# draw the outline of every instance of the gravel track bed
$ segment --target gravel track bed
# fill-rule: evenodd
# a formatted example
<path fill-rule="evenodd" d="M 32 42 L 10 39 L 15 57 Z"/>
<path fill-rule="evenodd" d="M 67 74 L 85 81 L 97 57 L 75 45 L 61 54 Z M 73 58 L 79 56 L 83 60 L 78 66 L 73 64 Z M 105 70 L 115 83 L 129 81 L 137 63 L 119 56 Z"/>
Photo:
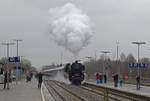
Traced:
<path fill-rule="evenodd" d="M 54 90 L 55 89 L 53 89 L 49 86 L 48 82 L 45 82 L 45 85 L 51 95 L 55 101 L 63 101 L 60 97 Z"/>
<path fill-rule="evenodd" d="M 87 99 L 86 101 L 103 101 L 103 97 L 100 95 L 96 93 L 92 92 L 91 92 L 88 90 L 84 89 L 79 86 L 72 85 L 68 85 L 64 83 L 59 83 L 57 81 L 57 85 L 58 84 L 61 86 L 62 86 L 76 94 L 78 94 L 78 95 Z"/>
<path fill-rule="evenodd" d="M 50 85 L 54 87 L 65 99 L 66 100 L 62 100 L 58 95 L 58 94 L 52 95 L 56 97 L 55 98 L 56 100 L 54 101 L 83 101 L 81 100 L 80 100 L 74 96 L 72 95 L 68 92 L 69 91 L 72 92 L 76 95 L 77 95 L 85 99 L 85 101 L 104 101 L 104 90 L 98 88 L 94 88 L 83 85 L 79 86 L 71 85 L 60 82 L 54 81 L 49 80 L 51 81 L 48 81 L 48 85 Z M 108 101 L 129 101 L 131 100 L 125 99 L 124 98 L 114 95 L 110 94 L 108 95 L 109 97 Z M 48 87 L 53 91 L 53 92 L 50 93 L 53 94 L 54 94 L 54 93 L 55 91 L 52 90 L 52 88 Z M 64 88 L 67 89 L 68 91 L 64 91 L 66 90 L 62 89 Z M 64 87 L 62 88 L 60 87 Z"/>
<path fill-rule="evenodd" d="M 57 84 L 52 81 L 48 81 L 48 86 L 49 84 L 52 88 L 53 86 L 53 90 L 54 88 L 59 94 L 60 96 L 58 97 L 62 99 L 60 100 L 55 99 L 57 100 L 55 101 L 83 101 L 81 100 L 75 96 L 71 94 L 67 91 L 60 87 L 61 86 L 55 85 Z M 62 97 L 60 97 L 61 95 Z M 61 98 L 63 97 L 63 99 Z M 58 95 L 58 94 L 57 93 L 57 95 Z"/>
<path fill-rule="evenodd" d="M 133 101 L 127 98 L 129 97 L 126 97 L 126 95 L 121 95 L 118 93 L 114 93 L 116 92 L 109 91 L 109 95 L 108 93 L 109 99 L 108 97 L 109 101 Z M 99 88 L 93 85 L 94 86 L 88 86 L 84 85 L 80 87 L 83 87 L 81 88 L 92 90 L 93 92 L 97 92 L 98 94 L 102 94 L 103 97 L 104 95 L 104 89 Z"/>

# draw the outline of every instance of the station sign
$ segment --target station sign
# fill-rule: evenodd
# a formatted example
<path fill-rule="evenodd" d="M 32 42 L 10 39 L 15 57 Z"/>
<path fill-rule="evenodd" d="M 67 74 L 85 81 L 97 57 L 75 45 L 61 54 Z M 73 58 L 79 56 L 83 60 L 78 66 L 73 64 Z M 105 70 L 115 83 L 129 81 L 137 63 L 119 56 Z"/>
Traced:
<path fill-rule="evenodd" d="M 104 70 L 107 70 L 108 68 L 109 67 L 104 67 Z"/>
<path fill-rule="evenodd" d="M 148 64 L 142 63 L 131 63 L 128 65 L 132 68 L 137 68 L 138 67 L 143 68 L 147 68 L 148 66 Z"/>
<path fill-rule="evenodd" d="M 9 57 L 8 60 L 10 62 L 20 62 L 20 58 L 18 57 Z"/>

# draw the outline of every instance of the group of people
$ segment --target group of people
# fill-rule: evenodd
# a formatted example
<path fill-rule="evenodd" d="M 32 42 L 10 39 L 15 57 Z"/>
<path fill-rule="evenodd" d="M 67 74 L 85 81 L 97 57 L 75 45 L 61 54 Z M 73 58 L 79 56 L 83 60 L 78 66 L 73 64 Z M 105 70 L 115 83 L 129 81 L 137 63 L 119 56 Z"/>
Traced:
<path fill-rule="evenodd" d="M 112 74 L 114 75 L 112 76 L 114 81 L 114 87 L 118 87 L 118 84 L 120 80 L 120 87 L 122 87 L 123 80 L 125 80 L 125 77 L 123 73 L 120 77 L 119 77 L 117 73 L 116 74 Z M 99 83 L 104 83 L 102 82 L 107 83 L 107 77 L 106 73 L 102 74 L 103 73 L 97 73 L 96 76 L 96 82 Z"/>
<path fill-rule="evenodd" d="M 123 82 L 125 79 L 125 75 L 124 74 L 120 75 L 120 78 L 119 76 L 116 72 L 113 76 L 114 83 L 114 87 L 118 87 L 118 83 L 120 82 L 120 87 L 122 87 Z"/>
<path fill-rule="evenodd" d="M 32 80 L 33 74 L 34 73 L 31 72 L 27 73 L 26 78 L 26 82 L 28 82 Z"/>
<path fill-rule="evenodd" d="M 136 78 L 136 89 L 139 90 L 140 90 L 140 76 L 137 75 Z M 118 87 L 118 74 L 114 74 L 113 76 L 114 80 L 114 87 Z M 125 80 L 125 77 L 123 73 L 122 77 L 121 75 L 119 79 L 120 79 L 120 87 L 122 87 L 123 80 Z"/>
<path fill-rule="evenodd" d="M 107 78 L 106 74 L 97 73 L 96 76 L 96 82 L 99 83 L 103 83 L 103 79 L 104 79 L 104 83 L 107 83 Z"/>
<path fill-rule="evenodd" d="M 41 87 L 43 80 L 43 73 L 41 72 L 37 72 L 35 76 L 36 80 L 37 78 L 38 84 L 38 88 L 42 88 Z M 33 73 L 32 72 L 28 72 L 30 73 L 27 73 L 26 78 L 26 82 L 27 82 L 31 81 L 33 77 Z"/>
<path fill-rule="evenodd" d="M 118 87 L 118 83 L 120 83 L 120 87 L 122 87 L 123 82 L 125 79 L 125 75 L 124 74 L 120 75 L 120 78 L 119 75 L 116 73 L 115 73 L 112 75 L 114 83 L 114 87 Z M 96 80 L 97 84 L 102 83 L 103 83 L 104 80 L 104 83 L 107 83 L 107 78 L 106 74 L 98 73 L 96 73 Z M 136 89 L 139 90 L 140 90 L 140 76 L 136 76 Z"/>

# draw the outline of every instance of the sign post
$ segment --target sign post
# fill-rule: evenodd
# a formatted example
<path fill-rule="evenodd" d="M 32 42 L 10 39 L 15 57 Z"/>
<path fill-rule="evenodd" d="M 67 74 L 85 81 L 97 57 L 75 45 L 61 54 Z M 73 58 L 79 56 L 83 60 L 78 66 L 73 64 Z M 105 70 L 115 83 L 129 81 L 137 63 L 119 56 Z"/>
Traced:
<path fill-rule="evenodd" d="M 132 68 L 147 68 L 148 66 L 148 64 L 142 63 L 131 63 L 128 65 Z"/>
<path fill-rule="evenodd" d="M 10 62 L 20 62 L 20 58 L 18 57 L 9 57 L 8 60 Z"/>

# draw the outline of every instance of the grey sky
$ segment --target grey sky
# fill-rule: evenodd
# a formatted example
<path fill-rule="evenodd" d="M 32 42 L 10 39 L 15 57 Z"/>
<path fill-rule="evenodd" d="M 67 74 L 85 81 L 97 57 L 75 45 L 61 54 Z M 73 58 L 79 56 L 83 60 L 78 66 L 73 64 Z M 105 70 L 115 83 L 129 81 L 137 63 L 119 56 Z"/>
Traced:
<path fill-rule="evenodd" d="M 63 62 L 66 62 L 72 58 L 72 55 L 64 49 L 56 45 L 50 38 L 48 32 L 48 10 L 51 8 L 62 6 L 68 2 L 72 2 L 78 7 L 82 9 L 91 19 L 91 20 L 94 25 L 94 32 L 95 32 L 90 45 L 83 49 L 80 53 L 80 57 L 82 58 L 86 56 L 94 56 L 95 49 L 97 52 L 97 56 L 100 56 L 100 50 L 110 50 L 114 54 L 109 56 L 115 59 L 116 49 L 116 40 L 119 40 L 120 44 L 120 52 L 129 53 L 133 53 L 136 58 L 137 52 L 137 47 L 131 44 L 132 41 L 145 41 L 148 43 L 142 46 L 141 51 L 141 57 L 145 56 L 146 57 L 150 56 L 150 42 L 149 38 L 150 28 L 150 0 L 0 0 L 0 41 L 3 42 L 17 38 L 24 40 L 19 45 L 19 54 L 32 61 L 33 65 L 37 67 L 48 64 L 52 63 L 56 63 L 60 62 L 61 51 L 63 54 Z M 6 46 L 0 46 L 0 57 L 6 56 Z M 16 47 L 12 46 L 10 48 L 10 55 L 12 56 L 16 55 Z"/>

